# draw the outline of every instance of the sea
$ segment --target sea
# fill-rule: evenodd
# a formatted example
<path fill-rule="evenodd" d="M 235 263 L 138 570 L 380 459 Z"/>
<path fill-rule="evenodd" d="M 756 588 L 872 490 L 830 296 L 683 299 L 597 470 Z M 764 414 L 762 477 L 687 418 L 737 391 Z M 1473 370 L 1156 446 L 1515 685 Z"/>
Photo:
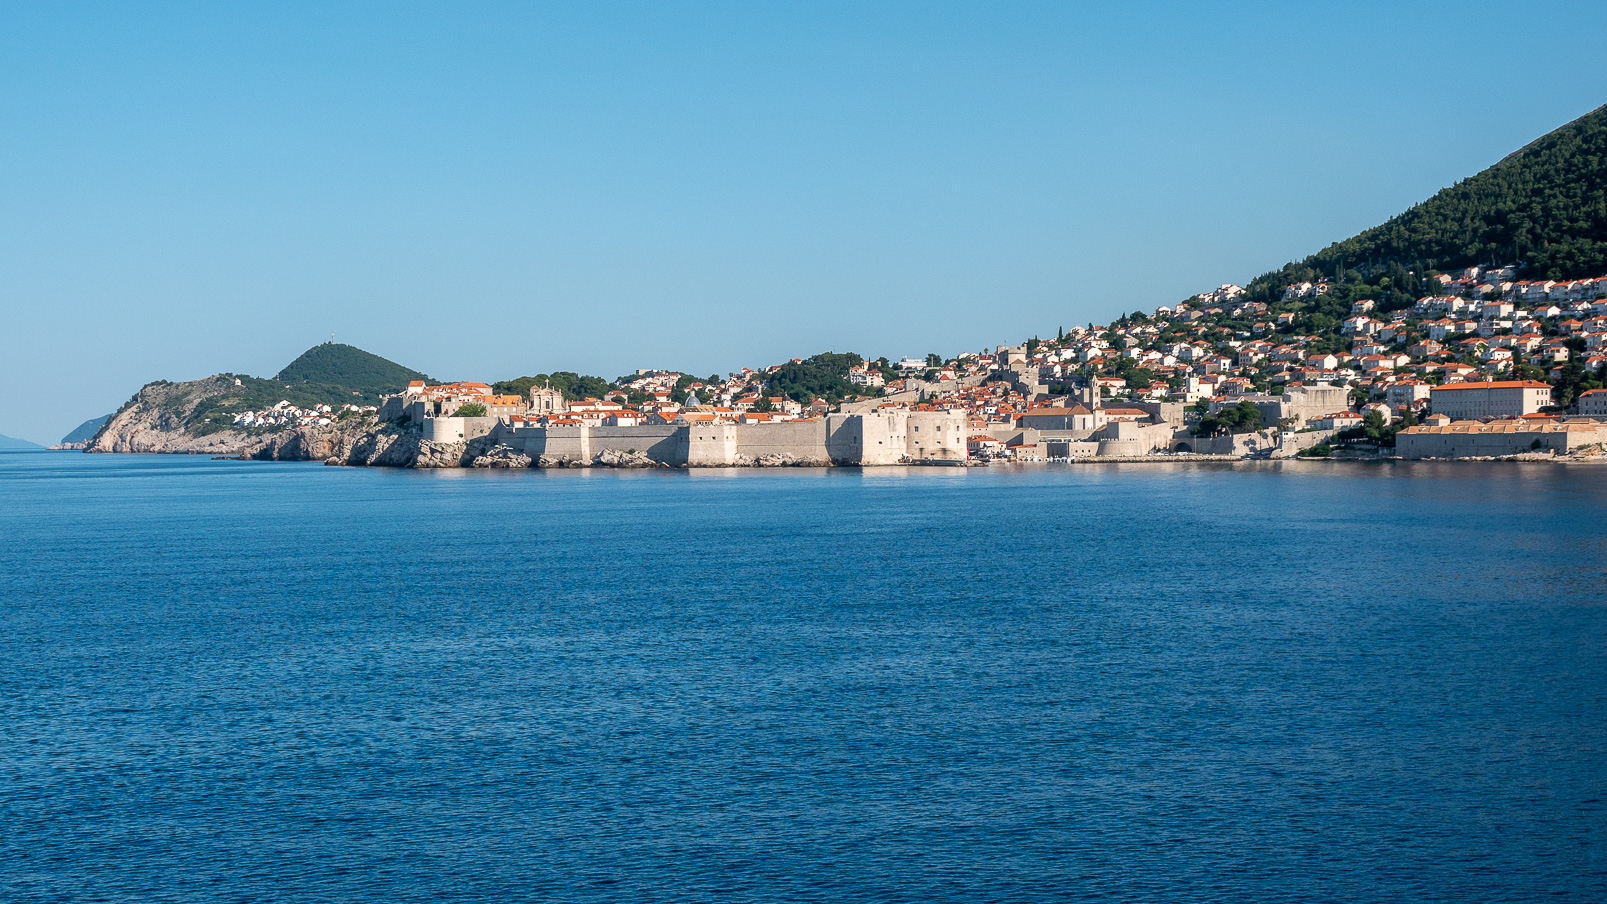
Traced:
<path fill-rule="evenodd" d="M 1045 464 L 972 468 L 583 471 L 411 471 L 166 457 L 0 452 L 0 902 L 883 901 L 1607 902 L 1607 465 L 1494 463 Z"/>

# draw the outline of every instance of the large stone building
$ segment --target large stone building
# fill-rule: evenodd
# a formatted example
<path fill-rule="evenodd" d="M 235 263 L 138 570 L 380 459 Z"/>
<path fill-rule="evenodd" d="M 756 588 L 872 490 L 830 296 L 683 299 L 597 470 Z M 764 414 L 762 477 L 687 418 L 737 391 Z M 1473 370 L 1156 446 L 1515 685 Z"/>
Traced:
<path fill-rule="evenodd" d="M 1465 421 L 1444 425 L 1425 425 L 1407 428 L 1396 435 L 1396 455 L 1406 459 L 1505 456 L 1536 452 L 1567 454 L 1585 446 L 1600 445 L 1607 441 L 1607 425 L 1588 420 L 1556 422 L 1548 418 L 1534 421 L 1506 420 L 1488 423 Z"/>
<path fill-rule="evenodd" d="M 1453 383 L 1431 388 L 1430 402 L 1433 412 L 1450 416 L 1454 420 L 1470 420 L 1515 417 L 1538 412 L 1543 407 L 1552 404 L 1552 390 L 1548 384 L 1535 381 L 1498 381 Z"/>
<path fill-rule="evenodd" d="M 568 410 L 568 405 L 561 392 L 548 386 L 537 387 L 533 386 L 529 391 L 530 401 L 529 412 L 532 417 L 540 417 L 561 414 Z"/>
<path fill-rule="evenodd" d="M 1580 395 L 1577 401 L 1577 410 L 1579 415 L 1599 419 L 1607 418 L 1607 388 L 1588 391 Z"/>
<path fill-rule="evenodd" d="M 1091 432 L 1104 425 L 1104 421 L 1100 412 L 1092 411 L 1080 404 L 1069 407 L 1046 407 L 1030 409 L 1017 419 L 1017 427 L 1053 431 L 1082 431 Z"/>

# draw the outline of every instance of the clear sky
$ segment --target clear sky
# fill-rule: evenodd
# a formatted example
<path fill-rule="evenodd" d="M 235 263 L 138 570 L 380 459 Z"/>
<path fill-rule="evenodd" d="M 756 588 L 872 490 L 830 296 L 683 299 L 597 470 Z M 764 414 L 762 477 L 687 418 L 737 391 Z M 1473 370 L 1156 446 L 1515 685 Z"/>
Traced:
<path fill-rule="evenodd" d="M 51 443 L 84 419 L 112 411 L 145 382 L 233 371 L 267 376 L 329 334 L 440 378 L 494 380 L 562 368 L 611 378 L 646 365 L 719 373 L 829 350 L 893 356 L 973 350 L 1165 303 L 1224 282 L 1241 282 L 1383 220 L 1607 100 L 1607 3 L 920 3 L 107 3 L 0 4 L 0 434 Z"/>

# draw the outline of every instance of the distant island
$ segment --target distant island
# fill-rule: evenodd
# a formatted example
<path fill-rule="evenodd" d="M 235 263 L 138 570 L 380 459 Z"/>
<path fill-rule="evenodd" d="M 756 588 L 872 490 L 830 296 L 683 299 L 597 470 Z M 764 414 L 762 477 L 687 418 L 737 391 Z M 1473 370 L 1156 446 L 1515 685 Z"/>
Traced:
<path fill-rule="evenodd" d="M 60 451 L 65 450 L 79 450 L 86 449 L 100 429 L 113 415 L 104 415 L 86 421 L 65 436 L 56 444 L 48 447 L 52 450 Z"/>
<path fill-rule="evenodd" d="M 0 451 L 27 451 L 42 450 L 47 448 L 38 444 L 28 441 L 4 435 L 0 435 Z"/>
<path fill-rule="evenodd" d="M 1226 284 L 1162 307 L 972 352 L 898 358 L 830 352 L 721 375 L 646 369 L 612 379 L 559 371 L 494 382 L 443 382 L 349 345 L 314 346 L 270 379 L 224 373 L 187 383 L 153 382 L 101 424 L 89 423 L 62 441 L 95 452 L 172 452 L 399 467 L 639 467 L 933 463 L 961 464 L 999 460 L 1174 460 L 1179 456 L 1245 458 L 1600 458 L 1607 439 L 1607 113 L 1605 106 L 1559 129 L 1380 225 L 1241 285 Z"/>

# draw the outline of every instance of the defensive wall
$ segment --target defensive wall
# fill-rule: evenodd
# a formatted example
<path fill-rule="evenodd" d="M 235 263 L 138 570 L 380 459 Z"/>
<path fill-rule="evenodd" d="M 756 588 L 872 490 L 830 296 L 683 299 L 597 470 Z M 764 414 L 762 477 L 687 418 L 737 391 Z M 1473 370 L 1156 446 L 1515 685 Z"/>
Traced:
<path fill-rule="evenodd" d="M 1087 456 L 1140 456 L 1170 449 L 1179 430 L 1172 424 L 1143 424 L 1131 421 L 1113 421 L 1095 430 L 1045 430 L 1034 428 L 993 429 L 988 433 L 1007 446 L 1035 447 L 1038 455 L 1044 458 L 1071 458 Z"/>
<path fill-rule="evenodd" d="M 425 437 L 450 442 L 490 435 L 496 441 L 534 459 L 546 457 L 590 462 L 605 451 L 642 454 L 655 461 L 675 467 L 713 467 L 746 464 L 764 459 L 778 463 L 864 465 L 896 464 L 907 461 L 959 461 L 967 458 L 964 414 L 953 412 L 912 412 L 904 410 L 885 410 L 859 414 L 834 414 L 822 419 L 756 424 L 675 424 L 658 426 L 598 427 L 584 425 L 518 426 L 492 418 L 425 418 Z"/>
<path fill-rule="evenodd" d="M 1247 456 L 1255 455 L 1276 458 L 1293 457 L 1301 451 L 1332 440 L 1333 431 L 1280 432 L 1276 430 L 1264 430 L 1250 433 L 1208 437 L 1191 436 L 1181 431 L 1174 439 L 1170 447 L 1173 452 L 1191 452 L 1197 454 Z"/>
<path fill-rule="evenodd" d="M 448 417 L 440 418 L 426 417 L 421 420 L 424 439 L 439 443 L 464 442 L 488 435 L 499 425 L 501 419 L 494 417 Z"/>
<path fill-rule="evenodd" d="M 1396 435 L 1395 453 L 1398 457 L 1411 459 L 1434 458 L 1498 457 L 1537 451 L 1549 451 L 1555 454 L 1567 454 L 1585 446 L 1607 443 L 1607 425 L 1588 420 L 1581 422 L 1553 423 L 1544 425 L 1506 422 L 1485 423 L 1463 422 L 1440 426 L 1419 426 L 1406 429 Z"/>
<path fill-rule="evenodd" d="M 1345 387 L 1326 384 L 1315 384 L 1310 386 L 1290 386 L 1279 396 L 1252 394 L 1214 400 L 1210 403 L 1209 410 L 1212 415 L 1225 408 L 1232 407 L 1247 400 L 1259 410 L 1263 424 L 1271 428 L 1287 418 L 1299 426 L 1312 417 L 1349 409 L 1349 391 Z"/>

